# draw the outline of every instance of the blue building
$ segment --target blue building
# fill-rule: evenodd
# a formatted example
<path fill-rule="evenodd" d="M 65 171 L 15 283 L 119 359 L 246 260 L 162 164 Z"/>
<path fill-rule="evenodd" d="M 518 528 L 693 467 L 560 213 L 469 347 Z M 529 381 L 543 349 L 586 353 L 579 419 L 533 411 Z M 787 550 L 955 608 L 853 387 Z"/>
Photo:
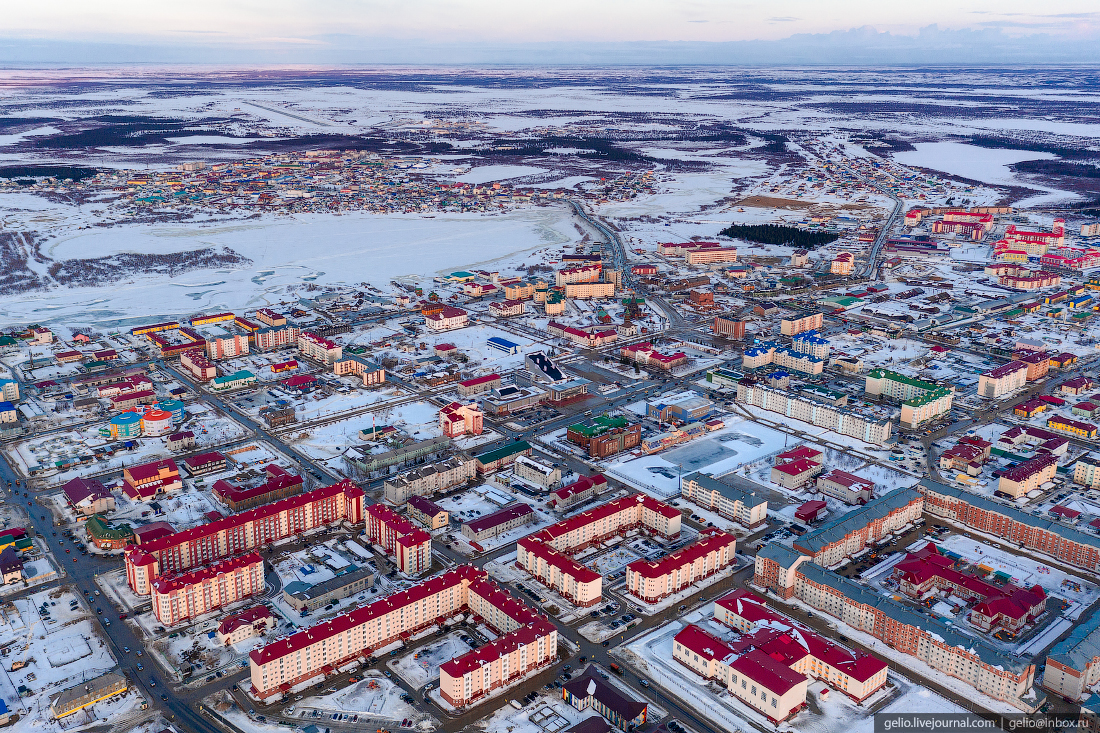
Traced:
<path fill-rule="evenodd" d="M 18 414 L 15 407 L 12 402 L 4 401 L 0 403 L 0 424 L 5 423 L 13 423 L 18 421 Z"/>
<path fill-rule="evenodd" d="M 502 338 L 493 336 L 487 340 L 487 345 L 492 348 L 496 349 L 510 355 L 513 355 L 519 353 L 520 347 L 519 345 Z"/>

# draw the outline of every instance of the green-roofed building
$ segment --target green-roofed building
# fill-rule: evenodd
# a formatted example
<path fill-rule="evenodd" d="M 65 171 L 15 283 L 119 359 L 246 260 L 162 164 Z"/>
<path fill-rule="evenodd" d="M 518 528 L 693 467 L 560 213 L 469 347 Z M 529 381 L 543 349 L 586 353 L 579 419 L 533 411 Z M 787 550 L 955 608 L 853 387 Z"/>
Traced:
<path fill-rule="evenodd" d="M 488 451 L 475 457 L 478 473 L 488 473 L 499 469 L 514 462 L 521 455 L 530 455 L 532 448 L 527 441 L 516 441 L 502 447 Z"/>
<path fill-rule="evenodd" d="M 914 429 L 950 412 L 952 406 L 955 389 L 911 377 L 883 368 L 873 369 L 867 376 L 865 390 L 867 394 L 875 396 L 885 396 L 901 403 L 902 411 L 900 423 L 902 427 Z"/>
<path fill-rule="evenodd" d="M 569 441 L 585 449 L 591 457 L 606 457 L 638 446 L 641 441 L 640 433 L 641 427 L 639 423 L 631 424 L 626 418 L 603 415 L 590 420 L 591 426 L 580 423 L 570 426 L 567 431 L 567 437 Z"/>
<path fill-rule="evenodd" d="M 251 372 L 247 370 L 241 370 L 232 374 L 223 376 L 215 377 L 210 383 L 210 387 L 212 391 L 224 391 L 246 387 L 256 384 L 257 380 L 256 376 Z"/>
<path fill-rule="evenodd" d="M 101 549 L 121 549 L 134 541 L 134 531 L 128 524 L 111 525 L 97 514 L 92 516 L 85 522 L 85 530 L 94 545 Z"/>

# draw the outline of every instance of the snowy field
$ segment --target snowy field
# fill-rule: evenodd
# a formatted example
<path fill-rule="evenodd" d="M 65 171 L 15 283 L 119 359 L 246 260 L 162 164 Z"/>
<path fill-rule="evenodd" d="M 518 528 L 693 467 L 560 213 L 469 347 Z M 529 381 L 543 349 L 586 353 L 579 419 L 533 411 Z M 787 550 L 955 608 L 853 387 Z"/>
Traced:
<path fill-rule="evenodd" d="M 72 222 L 46 248 L 53 259 L 98 257 L 127 252 L 166 253 L 210 247 L 227 247 L 253 262 L 238 267 L 186 273 L 175 277 L 137 275 L 112 285 L 24 293 L 0 300 L 3 325 L 62 322 L 69 326 L 86 325 L 117 328 L 167 316 L 180 317 L 199 311 L 244 310 L 277 301 L 292 287 L 305 283 L 350 285 L 365 281 L 381 286 L 396 278 L 442 274 L 461 269 L 496 269 L 495 262 L 543 247 L 575 242 L 577 235 L 565 207 L 523 209 L 495 215 L 441 213 L 431 219 L 411 214 L 374 215 L 354 212 L 339 217 L 305 213 L 292 217 L 264 216 L 258 219 L 220 224 L 126 224 L 108 228 L 76 229 L 83 219 L 74 206 L 56 205 L 50 213 L 60 221 Z M 0 192 L 0 210 L 18 208 L 25 196 Z"/>

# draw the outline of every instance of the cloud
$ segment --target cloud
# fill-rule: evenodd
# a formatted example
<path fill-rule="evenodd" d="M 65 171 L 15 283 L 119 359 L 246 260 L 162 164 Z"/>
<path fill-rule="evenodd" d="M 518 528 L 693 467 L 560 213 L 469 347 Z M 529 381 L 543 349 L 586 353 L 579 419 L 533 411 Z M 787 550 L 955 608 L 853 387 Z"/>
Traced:
<path fill-rule="evenodd" d="M 796 17 L 790 16 L 779 16 L 777 17 L 772 17 L 768 18 L 768 22 L 791 22 L 800 20 L 801 19 Z"/>

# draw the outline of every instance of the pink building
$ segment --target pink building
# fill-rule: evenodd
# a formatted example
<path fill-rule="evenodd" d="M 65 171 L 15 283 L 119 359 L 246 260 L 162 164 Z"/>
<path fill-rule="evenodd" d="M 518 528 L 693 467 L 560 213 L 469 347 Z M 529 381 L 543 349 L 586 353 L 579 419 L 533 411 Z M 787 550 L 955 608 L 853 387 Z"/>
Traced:
<path fill-rule="evenodd" d="M 480 435 L 483 431 L 483 421 L 484 415 L 476 403 L 465 405 L 458 402 L 453 402 L 440 409 L 439 416 L 439 424 L 443 435 L 450 437 L 460 437 L 464 435 Z"/>
<path fill-rule="evenodd" d="M 431 536 L 408 520 L 383 504 L 374 504 L 367 508 L 366 515 L 365 534 L 371 543 L 379 545 L 394 558 L 398 569 L 407 574 L 418 574 L 431 568 Z"/>
<path fill-rule="evenodd" d="M 207 339 L 206 347 L 208 358 L 215 359 L 231 358 L 249 353 L 249 340 L 247 334 L 233 334 L 225 336 Z"/>
<path fill-rule="evenodd" d="M 655 349 L 650 342 L 640 342 L 625 346 L 620 349 L 620 354 L 627 359 L 641 365 L 651 365 L 663 370 L 668 371 L 687 362 L 689 358 L 682 352 L 677 352 L 670 354 L 661 353 Z"/>
<path fill-rule="evenodd" d="M 647 603 L 655 603 L 701 580 L 711 576 L 736 562 L 736 538 L 732 535 L 717 529 L 705 530 L 698 541 L 655 562 L 640 560 L 627 565 L 626 588 L 628 592 Z"/>
<path fill-rule="evenodd" d="M 559 522 L 521 539 L 517 544 L 517 566 L 527 572 L 544 585 L 557 591 L 576 605 L 590 606 L 600 602 L 602 595 L 602 576 L 570 557 L 587 548 L 635 529 L 642 529 L 666 539 L 679 537 L 682 515 L 678 510 L 646 495 L 637 494 L 612 501 Z"/>
<path fill-rule="evenodd" d="M 166 626 L 171 626 L 263 591 L 265 587 L 263 560 L 257 551 L 222 561 L 216 564 L 170 577 L 159 577 L 151 582 L 153 610 L 158 621 Z"/>
<path fill-rule="evenodd" d="M 458 613 L 469 612 L 477 622 L 486 624 L 499 634 L 491 650 L 481 653 L 481 649 L 441 666 L 440 687 L 445 699 L 454 706 L 463 707 L 557 661 L 557 630 L 548 620 L 499 588 L 484 571 L 463 564 L 440 575 L 434 576 L 407 590 L 395 593 L 250 652 L 252 694 L 263 700 L 290 690 L 292 686 L 318 676 L 330 674 L 348 663 L 423 630 L 436 626 Z"/>

